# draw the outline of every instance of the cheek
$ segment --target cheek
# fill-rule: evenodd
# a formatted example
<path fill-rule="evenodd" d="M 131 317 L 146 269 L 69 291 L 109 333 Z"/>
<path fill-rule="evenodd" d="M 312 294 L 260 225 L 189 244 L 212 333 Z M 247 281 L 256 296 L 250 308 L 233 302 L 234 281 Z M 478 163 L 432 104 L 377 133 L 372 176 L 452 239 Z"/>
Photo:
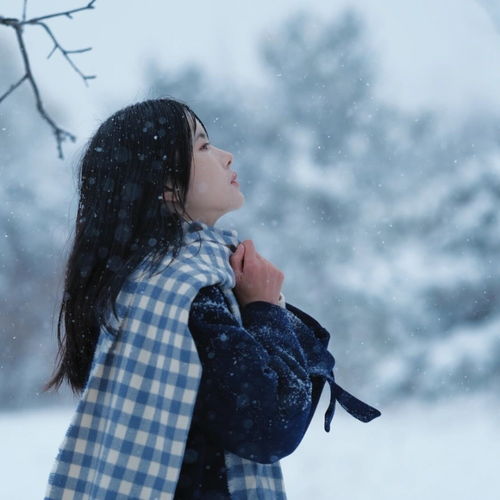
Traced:
<path fill-rule="evenodd" d="M 201 194 L 205 193 L 209 191 L 209 187 L 208 182 L 204 181 L 200 181 L 196 183 L 194 187 L 194 192 L 197 194 Z"/>

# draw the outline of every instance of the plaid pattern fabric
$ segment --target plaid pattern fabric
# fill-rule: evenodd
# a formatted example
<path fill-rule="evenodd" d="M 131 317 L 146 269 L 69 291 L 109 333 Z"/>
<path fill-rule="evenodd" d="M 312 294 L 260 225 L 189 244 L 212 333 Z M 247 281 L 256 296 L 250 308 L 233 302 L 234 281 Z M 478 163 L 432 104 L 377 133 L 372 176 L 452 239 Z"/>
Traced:
<path fill-rule="evenodd" d="M 239 241 L 235 230 L 224 230 L 198 222 L 184 222 L 185 245 L 177 259 L 152 277 L 145 273 L 142 265 L 130 276 L 117 298 L 117 318 L 109 329 L 102 327 L 88 380 L 51 472 L 45 500 L 74 499 L 173 499 L 202 371 L 196 348 L 188 328 L 190 306 L 200 288 L 215 284 L 220 286 L 228 300 L 232 311 L 241 323 L 239 308 L 232 289 L 236 283 L 228 258 Z M 234 499 L 286 499 L 280 463 L 259 464 L 225 451 L 229 492 Z"/>

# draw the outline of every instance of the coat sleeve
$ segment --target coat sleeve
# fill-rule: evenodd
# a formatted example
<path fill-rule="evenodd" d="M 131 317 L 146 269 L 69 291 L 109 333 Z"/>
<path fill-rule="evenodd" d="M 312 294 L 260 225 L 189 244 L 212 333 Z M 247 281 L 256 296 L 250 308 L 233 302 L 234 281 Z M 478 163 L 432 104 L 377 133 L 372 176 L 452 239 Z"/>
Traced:
<path fill-rule="evenodd" d="M 240 456 L 261 463 L 272 463 L 292 453 L 300 443 L 309 425 L 319 400 L 325 381 L 318 376 L 318 364 L 331 371 L 334 361 L 325 344 L 318 340 L 312 331 L 286 308 L 263 301 L 251 302 L 241 309 L 242 326 L 236 319 L 227 306 L 223 292 L 216 286 L 209 286 L 201 289 L 192 305 L 189 320 L 189 328 L 195 342 L 203 369 L 193 419 L 215 443 Z M 305 352 L 301 344 L 306 338 L 316 350 L 313 356 Z"/>

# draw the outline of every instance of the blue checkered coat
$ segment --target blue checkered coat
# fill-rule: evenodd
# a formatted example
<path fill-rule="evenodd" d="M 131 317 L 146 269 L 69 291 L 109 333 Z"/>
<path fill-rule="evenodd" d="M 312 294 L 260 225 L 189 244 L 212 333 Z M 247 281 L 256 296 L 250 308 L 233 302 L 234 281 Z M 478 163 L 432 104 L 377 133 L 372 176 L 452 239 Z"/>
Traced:
<path fill-rule="evenodd" d="M 130 276 L 117 298 L 117 318 L 110 329 L 102 327 L 87 383 L 50 475 L 45 500 L 74 499 L 172 499 L 175 491 L 202 372 L 196 347 L 188 328 L 188 321 L 191 304 L 201 287 L 218 284 L 228 299 L 232 312 L 241 324 L 239 306 L 232 290 L 235 285 L 234 273 L 229 263 L 229 256 L 239 242 L 236 231 L 219 229 L 199 222 L 191 223 L 185 222 L 185 244 L 179 256 L 172 263 L 168 256 L 159 273 L 149 276 L 142 265 Z M 280 463 L 263 464 L 242 458 L 226 450 L 225 455 L 229 491 L 233 499 L 286 499 Z M 347 393 L 335 383 L 332 372 L 329 380 L 332 390 L 332 399 L 327 414 L 326 429 L 333 415 L 335 398 L 359 420 L 369 421 L 380 413 Z"/>

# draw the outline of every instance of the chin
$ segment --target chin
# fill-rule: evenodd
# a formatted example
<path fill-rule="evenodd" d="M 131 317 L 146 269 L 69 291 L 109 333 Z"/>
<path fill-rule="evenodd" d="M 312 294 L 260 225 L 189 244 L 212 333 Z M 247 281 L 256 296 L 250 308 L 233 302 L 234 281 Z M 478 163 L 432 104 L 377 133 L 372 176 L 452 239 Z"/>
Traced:
<path fill-rule="evenodd" d="M 227 209 L 226 213 L 232 212 L 237 210 L 241 208 L 243 206 L 244 202 L 245 201 L 243 196 L 242 196 L 239 202 L 234 203 L 231 207 Z"/>

